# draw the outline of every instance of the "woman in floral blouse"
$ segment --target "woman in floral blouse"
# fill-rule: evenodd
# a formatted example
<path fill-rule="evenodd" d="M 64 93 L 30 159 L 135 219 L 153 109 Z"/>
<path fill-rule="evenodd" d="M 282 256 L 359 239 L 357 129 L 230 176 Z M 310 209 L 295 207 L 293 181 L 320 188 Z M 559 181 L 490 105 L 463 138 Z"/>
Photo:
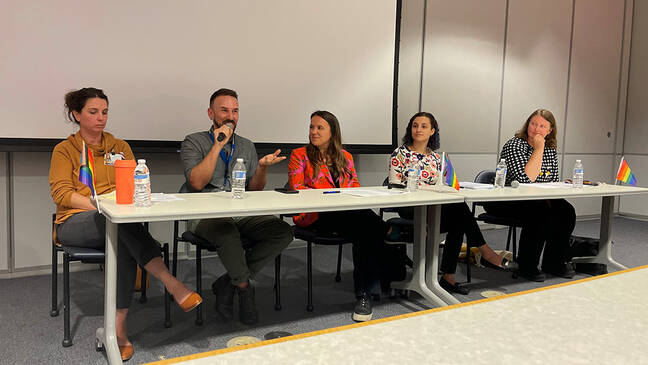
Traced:
<path fill-rule="evenodd" d="M 515 270 L 517 265 L 497 255 L 484 239 L 474 217 L 466 203 L 456 203 L 454 204 L 442 204 L 441 209 L 441 232 L 447 232 L 440 269 L 443 273 L 439 281 L 440 285 L 448 291 L 466 295 L 470 292 L 466 287 L 456 282 L 454 275 L 464 234 L 472 247 L 478 247 L 484 261 L 497 268 L 508 271 Z M 395 184 L 405 184 L 407 180 L 407 170 L 413 163 L 420 172 L 419 185 L 435 185 L 440 175 L 440 156 L 434 151 L 440 147 L 439 129 L 437 121 L 431 113 L 425 112 L 419 112 L 410 119 L 402 145 L 393 152 L 390 159 L 389 182 Z M 413 218 L 413 208 L 401 208 L 398 213 L 404 218 Z"/>
<path fill-rule="evenodd" d="M 327 233 L 335 232 L 349 238 L 353 243 L 354 281 L 356 300 L 353 316 L 355 321 L 366 321 L 372 318 L 371 297 L 380 297 L 379 255 L 384 243 L 385 235 L 391 231 L 387 224 L 369 208 L 364 210 L 312 213 L 303 213 L 292 217 L 296 225 Z M 359 183 L 351 154 L 342 148 L 339 122 L 332 113 L 325 111 L 317 111 L 311 114 L 309 137 L 310 143 L 306 146 L 293 150 L 290 158 L 288 180 L 290 189 L 321 189 L 359 187 Z"/>

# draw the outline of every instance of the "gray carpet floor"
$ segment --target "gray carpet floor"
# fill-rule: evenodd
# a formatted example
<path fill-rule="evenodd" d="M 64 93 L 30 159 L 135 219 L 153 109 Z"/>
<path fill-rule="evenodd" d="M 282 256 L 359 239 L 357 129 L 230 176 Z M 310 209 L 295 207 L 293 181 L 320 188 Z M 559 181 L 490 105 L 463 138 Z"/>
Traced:
<path fill-rule="evenodd" d="M 224 348 L 230 339 L 240 336 L 252 336 L 262 339 L 271 331 L 285 331 L 295 334 L 351 324 L 351 311 L 354 305 L 352 274 L 351 246 L 345 245 L 342 266 L 342 281 L 338 283 L 334 280 L 337 248 L 321 246 L 314 247 L 314 312 L 306 312 L 306 251 L 304 247 L 285 250 L 283 255 L 281 281 L 283 310 L 275 312 L 273 287 L 274 267 L 267 267 L 257 278 L 257 305 L 261 320 L 256 326 L 247 326 L 235 321 L 224 323 L 218 318 L 213 309 L 214 299 L 210 289 L 211 282 L 225 271 L 217 258 L 203 258 L 204 314 L 204 325 L 199 327 L 194 324 L 195 312 L 185 313 L 172 303 L 172 327 L 165 330 L 162 287 L 158 281 L 152 279 L 148 303 L 139 304 L 137 293 L 128 316 L 129 336 L 135 347 L 135 354 L 130 363 L 141 363 Z M 0 280 L 0 364 L 106 364 L 105 353 L 94 351 L 95 330 L 102 325 L 103 297 L 103 272 L 97 271 L 71 272 L 71 326 L 74 346 L 62 348 L 63 326 L 62 314 L 55 318 L 50 317 L 50 275 Z M 613 237 L 613 257 L 626 266 L 633 267 L 648 264 L 648 222 L 618 217 L 614 220 Z M 485 290 L 496 290 L 511 293 L 561 283 L 570 280 L 549 276 L 543 284 L 514 278 L 508 273 L 473 266 L 469 296 L 455 296 L 462 302 L 482 299 L 481 292 Z M 428 309 L 428 304 L 415 294 L 406 299 L 394 299 L 384 298 L 374 306 L 374 319 Z M 599 220 L 578 221 L 574 234 L 592 237 L 598 237 Z M 503 229 L 484 230 L 487 242 L 496 249 L 504 249 L 507 231 Z M 192 288 L 195 284 L 193 260 L 182 260 L 179 266 L 179 278 Z M 465 265 L 460 263 L 457 273 L 458 281 L 465 280 Z M 59 307 L 62 311 L 62 278 L 59 274 Z M 573 280 L 588 277 L 579 273 Z"/>

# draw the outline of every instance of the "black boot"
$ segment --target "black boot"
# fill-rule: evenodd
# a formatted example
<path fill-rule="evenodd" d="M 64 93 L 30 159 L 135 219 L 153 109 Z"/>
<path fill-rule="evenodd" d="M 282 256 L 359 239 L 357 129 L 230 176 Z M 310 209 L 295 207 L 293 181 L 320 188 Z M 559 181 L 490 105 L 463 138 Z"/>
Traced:
<path fill-rule="evenodd" d="M 255 303 L 255 291 L 254 287 L 249 283 L 246 289 L 242 289 L 238 286 L 237 290 L 239 298 L 239 318 L 241 322 L 248 325 L 252 325 L 258 323 L 258 315 Z"/>
<path fill-rule="evenodd" d="M 235 286 L 231 284 L 231 279 L 228 274 L 224 274 L 215 281 L 212 285 L 212 290 L 216 297 L 216 301 L 215 308 L 218 313 L 226 320 L 231 320 L 233 317 L 233 301 Z"/>

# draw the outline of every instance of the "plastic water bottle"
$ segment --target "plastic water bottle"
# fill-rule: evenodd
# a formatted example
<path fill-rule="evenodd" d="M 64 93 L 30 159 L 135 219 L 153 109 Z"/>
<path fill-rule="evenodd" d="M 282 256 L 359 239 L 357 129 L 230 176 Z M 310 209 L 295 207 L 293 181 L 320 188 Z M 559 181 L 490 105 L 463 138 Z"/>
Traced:
<path fill-rule="evenodd" d="M 583 177 L 584 175 L 583 170 L 583 166 L 581 160 L 576 160 L 573 170 L 573 180 L 572 178 L 574 188 L 583 188 Z"/>
<path fill-rule="evenodd" d="M 507 165 L 505 159 L 501 159 L 496 168 L 495 182 L 494 187 L 497 188 L 502 188 L 505 186 L 507 171 Z"/>
<path fill-rule="evenodd" d="M 246 178 L 246 169 L 243 158 L 238 158 L 233 170 L 232 175 L 231 187 L 232 195 L 233 199 L 243 199 L 244 197 Z"/>
<path fill-rule="evenodd" d="M 150 207 L 151 205 L 150 173 L 148 168 L 146 165 L 146 159 L 139 159 L 136 167 L 134 171 L 134 205 L 137 207 Z"/>
<path fill-rule="evenodd" d="M 407 174 L 407 190 L 411 192 L 417 191 L 418 187 L 418 183 L 419 173 L 418 166 L 415 160 L 413 158 L 412 160 L 408 167 Z"/>

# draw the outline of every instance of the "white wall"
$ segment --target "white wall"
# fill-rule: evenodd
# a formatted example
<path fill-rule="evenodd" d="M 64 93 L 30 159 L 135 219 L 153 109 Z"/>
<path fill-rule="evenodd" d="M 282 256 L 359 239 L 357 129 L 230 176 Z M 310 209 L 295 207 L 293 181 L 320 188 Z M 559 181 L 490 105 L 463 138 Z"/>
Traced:
<path fill-rule="evenodd" d="M 422 88 L 422 109 L 431 112 L 438 121 L 441 141 L 441 149 L 450 152 L 492 153 L 498 148 L 497 143 L 500 104 L 505 21 L 506 13 L 505 1 L 499 0 L 479 1 L 481 0 L 461 1 L 428 0 L 427 5 L 423 87 Z M 470 131 L 479 131 L 478 135 Z"/>
<path fill-rule="evenodd" d="M 588 0 L 576 0 L 574 12 L 571 61 L 569 69 L 569 79 L 564 136 L 564 155 L 562 178 L 570 178 L 575 159 L 581 159 L 584 165 L 586 178 L 595 181 L 613 182 L 615 144 L 617 139 L 617 123 L 624 123 L 624 116 L 617 114 L 621 97 L 620 92 L 626 86 L 621 82 L 628 81 L 620 78 L 623 72 L 628 73 L 623 67 L 623 50 L 630 45 L 624 42 L 624 1 Z M 600 210 L 600 199 L 595 198 L 573 200 L 578 215 L 598 214 Z"/>
<path fill-rule="evenodd" d="M 623 150 L 632 170 L 636 177 L 640 186 L 648 186 L 648 78 L 648 70 L 646 66 L 648 62 L 648 1 L 635 1 L 634 6 L 634 16 L 632 32 L 632 50 L 631 54 L 627 103 L 627 110 L 625 130 L 625 141 Z M 648 196 L 642 195 L 635 197 L 626 197 L 621 199 L 620 212 L 648 216 Z M 614 162 L 618 166 L 618 160 Z"/>
<path fill-rule="evenodd" d="M 49 191 L 48 174 L 51 154 L 39 152 L 14 152 L 12 163 L 13 215 L 14 257 L 15 266 L 16 270 L 44 265 L 51 261 L 51 216 L 55 211 L 55 206 L 52 201 Z"/>
<path fill-rule="evenodd" d="M 502 109 L 500 138 L 502 146 L 520 128 L 530 113 L 537 108 L 543 108 L 551 110 L 556 118 L 559 134 L 564 133 L 565 119 L 565 106 L 567 90 L 570 42 L 571 16 L 571 2 L 560 0 L 539 1 L 527 0 L 509 1 L 506 51 L 505 58 Z M 559 143 L 558 152 L 562 151 L 563 146 Z M 540 14 L 552 14 L 544 17 Z"/>
<path fill-rule="evenodd" d="M 569 1 L 499 0 L 478 1 L 474 0 L 453 1 L 427 0 L 422 109 L 434 113 L 440 124 L 441 150 L 450 152 L 460 180 L 471 180 L 481 170 L 494 168 L 500 148 L 522 125 L 529 114 L 538 107 L 552 110 L 557 122 L 559 162 L 562 179 L 569 178 L 576 157 L 583 159 L 587 179 L 612 182 L 615 147 L 621 139 L 617 134 L 617 128 L 623 132 L 624 114 L 618 110 L 625 107 L 625 90 L 629 49 L 628 37 L 624 37 L 624 28 L 629 33 L 630 17 L 625 18 L 626 7 L 624 1 L 586 0 Z M 573 200 L 580 216 L 600 213 L 600 198 Z"/>

